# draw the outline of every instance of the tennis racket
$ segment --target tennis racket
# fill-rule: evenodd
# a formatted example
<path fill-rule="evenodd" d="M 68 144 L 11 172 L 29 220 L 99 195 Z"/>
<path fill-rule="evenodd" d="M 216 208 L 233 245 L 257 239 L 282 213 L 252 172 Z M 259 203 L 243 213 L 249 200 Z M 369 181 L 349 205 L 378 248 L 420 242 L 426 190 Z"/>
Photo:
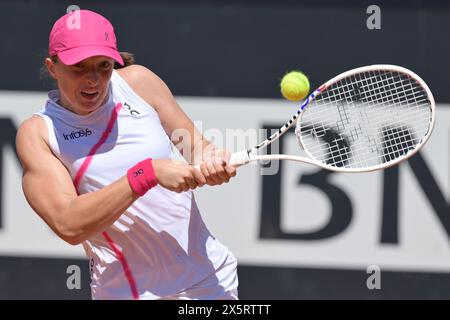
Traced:
<path fill-rule="evenodd" d="M 232 154 L 229 163 L 236 167 L 262 160 L 289 160 L 316 165 L 328 170 L 344 172 L 363 172 L 384 169 L 406 160 L 419 151 L 429 138 L 435 123 L 435 103 L 432 93 L 424 81 L 417 75 L 408 69 L 393 65 L 372 65 L 354 69 L 340 74 L 322 85 L 309 95 L 297 111 L 280 129 L 268 138 L 252 148 L 240 151 Z M 298 144 L 308 157 L 283 154 L 257 154 L 263 149 L 278 139 L 294 125 Z"/>

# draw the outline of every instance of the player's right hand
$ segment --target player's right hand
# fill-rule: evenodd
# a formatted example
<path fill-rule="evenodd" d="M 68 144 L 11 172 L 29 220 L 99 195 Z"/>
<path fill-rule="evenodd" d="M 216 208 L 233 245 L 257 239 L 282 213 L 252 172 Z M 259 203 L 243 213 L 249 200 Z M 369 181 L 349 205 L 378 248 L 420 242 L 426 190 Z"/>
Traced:
<path fill-rule="evenodd" d="M 202 186 L 206 184 L 206 178 L 201 172 L 190 165 L 177 160 L 167 159 L 153 159 L 152 163 L 156 176 L 160 185 L 168 189 L 179 193 L 190 189 L 194 189 Z"/>

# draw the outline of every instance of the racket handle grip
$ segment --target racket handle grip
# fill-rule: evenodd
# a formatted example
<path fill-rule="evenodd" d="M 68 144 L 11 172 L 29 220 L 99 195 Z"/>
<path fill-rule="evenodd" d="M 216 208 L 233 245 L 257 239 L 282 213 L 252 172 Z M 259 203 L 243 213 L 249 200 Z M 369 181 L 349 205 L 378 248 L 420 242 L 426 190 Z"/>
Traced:
<path fill-rule="evenodd" d="M 248 150 L 241 150 L 243 151 L 236 152 L 232 154 L 231 154 L 229 162 L 229 164 L 237 168 L 238 167 L 239 167 L 250 162 L 251 160 L 247 151 Z M 200 170 L 200 164 L 193 165 L 196 169 Z"/>
<path fill-rule="evenodd" d="M 238 152 L 233 153 L 230 157 L 229 164 L 237 168 L 238 167 L 239 167 L 250 162 L 251 160 L 250 158 L 247 150 L 243 150 Z"/>

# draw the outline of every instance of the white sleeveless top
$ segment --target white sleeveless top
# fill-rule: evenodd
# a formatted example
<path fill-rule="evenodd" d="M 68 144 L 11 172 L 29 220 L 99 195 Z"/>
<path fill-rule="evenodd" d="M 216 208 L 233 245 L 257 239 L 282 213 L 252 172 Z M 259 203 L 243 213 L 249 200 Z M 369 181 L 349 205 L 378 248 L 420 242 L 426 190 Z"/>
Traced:
<path fill-rule="evenodd" d="M 90 261 L 92 298 L 97 299 L 155 299 L 175 296 L 196 299 L 214 299 L 227 298 L 227 292 L 237 289 L 236 259 L 225 246 L 211 236 L 202 220 L 192 192 L 175 193 L 158 185 L 137 200 L 104 232 L 96 235 L 82 244 Z M 50 148 L 65 166 L 74 180 L 78 179 L 77 190 L 80 195 L 103 188 L 126 174 L 127 170 L 138 162 L 149 157 L 155 159 L 175 157 L 170 140 L 162 126 L 157 112 L 135 93 L 117 72 L 113 71 L 109 87 L 109 98 L 106 104 L 88 115 L 78 115 L 58 105 L 59 90 L 49 91 L 49 98 L 44 108 L 35 114 L 42 116 L 48 127 Z M 115 123 L 113 118 L 114 110 L 118 110 Z M 207 290 L 202 290 L 203 283 Z"/>

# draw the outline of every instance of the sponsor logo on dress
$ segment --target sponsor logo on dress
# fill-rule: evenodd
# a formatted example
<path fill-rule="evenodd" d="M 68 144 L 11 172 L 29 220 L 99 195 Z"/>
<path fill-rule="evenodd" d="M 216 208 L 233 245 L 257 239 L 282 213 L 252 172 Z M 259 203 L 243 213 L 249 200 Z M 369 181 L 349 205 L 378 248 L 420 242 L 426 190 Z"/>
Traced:
<path fill-rule="evenodd" d="M 63 136 L 66 141 L 71 140 L 77 139 L 79 138 L 86 137 L 92 134 L 92 131 L 88 128 L 84 129 L 82 129 L 78 131 L 73 131 L 69 133 L 65 134 L 63 132 Z"/>

